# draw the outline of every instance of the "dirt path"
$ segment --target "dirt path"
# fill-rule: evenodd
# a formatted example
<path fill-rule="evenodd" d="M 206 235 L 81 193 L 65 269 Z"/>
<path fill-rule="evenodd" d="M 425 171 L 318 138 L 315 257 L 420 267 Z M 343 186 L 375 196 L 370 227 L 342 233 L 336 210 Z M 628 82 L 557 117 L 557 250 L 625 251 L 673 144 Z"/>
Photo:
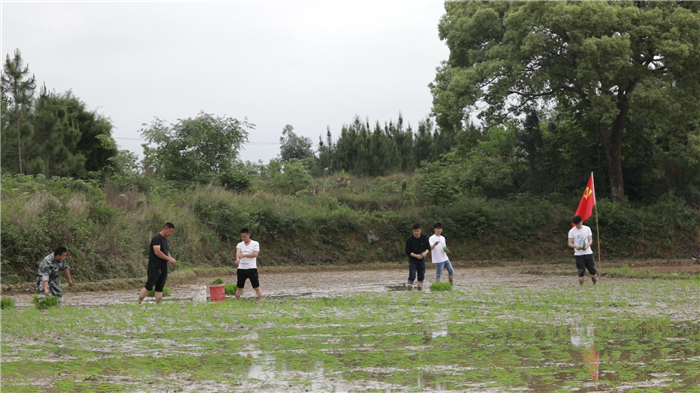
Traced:
<path fill-rule="evenodd" d="M 379 292 L 397 290 L 403 290 L 408 274 L 407 269 L 398 268 L 394 269 L 359 271 L 325 271 L 281 273 L 260 273 L 260 284 L 264 297 L 307 296 L 330 296 L 366 292 Z M 476 285 L 483 286 L 542 287 L 578 285 L 574 274 L 567 276 L 549 276 L 524 274 L 501 268 L 474 268 L 470 269 L 457 269 L 455 275 L 455 287 Z M 140 289 L 90 292 L 66 292 L 64 305 L 79 306 L 99 306 L 134 303 L 137 299 Z M 190 283 L 171 286 L 172 295 L 164 299 L 168 301 L 207 301 L 209 295 L 207 285 L 213 278 L 208 276 L 194 278 Z M 15 300 L 15 305 L 19 307 L 30 306 L 34 293 L 29 290 L 24 293 L 9 293 L 2 296 Z M 426 273 L 425 287 L 428 288 L 434 281 L 434 271 L 429 269 Z M 236 283 L 236 275 L 221 276 L 225 283 Z M 244 292 L 243 297 L 254 297 L 254 293 L 247 282 L 248 286 Z M 151 297 L 145 301 L 153 301 Z"/>

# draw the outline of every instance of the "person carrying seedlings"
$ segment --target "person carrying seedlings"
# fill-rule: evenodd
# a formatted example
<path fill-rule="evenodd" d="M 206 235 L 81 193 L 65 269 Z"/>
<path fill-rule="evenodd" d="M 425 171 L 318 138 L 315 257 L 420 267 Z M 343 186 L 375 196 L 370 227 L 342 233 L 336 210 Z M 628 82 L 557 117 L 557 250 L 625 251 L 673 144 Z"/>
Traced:
<path fill-rule="evenodd" d="M 74 286 L 70 273 L 70 269 L 66 261 L 67 255 L 67 249 L 61 246 L 56 248 L 54 252 L 45 257 L 40 264 L 37 276 L 37 288 L 40 294 L 39 297 L 41 299 L 45 297 L 56 296 L 59 302 L 63 302 L 63 292 L 60 283 L 60 279 L 59 272 L 63 270 L 70 286 Z"/>
<path fill-rule="evenodd" d="M 260 247 L 258 242 L 251 239 L 250 231 L 246 228 L 242 228 L 240 235 L 242 241 L 236 245 L 236 251 L 237 281 L 237 287 L 235 297 L 238 300 L 242 294 L 246 280 L 250 280 L 250 282 L 257 295 L 258 300 L 262 299 L 262 294 L 259 283 L 257 265 L 257 257 L 259 253 Z"/>
<path fill-rule="evenodd" d="M 425 271 L 425 258 L 430 251 L 430 244 L 427 236 L 421 233 L 421 226 L 418 222 L 413 225 L 413 234 L 406 239 L 405 253 L 409 258 L 409 275 L 407 283 L 408 290 L 411 290 L 417 275 L 417 289 L 422 291 Z"/>
<path fill-rule="evenodd" d="M 598 277 L 593 254 L 591 247 L 592 243 L 592 232 L 590 228 L 582 224 L 582 217 L 577 215 L 573 217 L 572 222 L 575 226 L 568 232 L 568 246 L 574 249 L 574 253 L 580 286 L 584 284 L 584 276 L 587 268 L 591 276 L 592 282 L 595 286 Z"/>
<path fill-rule="evenodd" d="M 155 234 L 152 238 L 149 248 L 149 261 L 147 271 L 147 281 L 144 289 L 142 289 L 139 295 L 138 304 L 141 304 L 150 291 L 155 288 L 155 299 L 157 303 L 160 303 L 163 297 L 163 290 L 167 278 L 168 270 L 168 263 L 175 265 L 176 261 L 170 254 L 169 237 L 173 234 L 175 227 L 173 223 L 167 222 L 159 233 Z"/>
<path fill-rule="evenodd" d="M 443 227 L 442 223 L 438 221 L 433 226 L 434 230 L 434 234 L 428 239 L 431 246 L 431 255 L 432 263 L 435 264 L 436 270 L 436 282 L 440 282 L 442 271 L 446 268 L 448 272 L 448 277 L 450 284 L 453 284 L 454 278 L 454 270 L 447 255 L 448 250 L 446 245 L 446 241 L 442 234 Z"/>

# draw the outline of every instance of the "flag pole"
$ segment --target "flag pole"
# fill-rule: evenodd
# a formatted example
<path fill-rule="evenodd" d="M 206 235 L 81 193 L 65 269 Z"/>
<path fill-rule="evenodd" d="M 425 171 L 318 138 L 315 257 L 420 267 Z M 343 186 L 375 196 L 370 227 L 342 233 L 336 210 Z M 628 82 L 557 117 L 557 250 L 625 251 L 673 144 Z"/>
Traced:
<path fill-rule="evenodd" d="M 600 250 L 600 238 L 598 221 L 597 206 L 598 205 L 594 205 L 595 212 L 596 218 L 596 225 L 597 239 L 597 243 L 599 264 L 598 268 L 599 270 L 602 265 L 602 258 Z"/>
<path fill-rule="evenodd" d="M 602 257 L 600 249 L 600 236 L 598 219 L 597 206 L 597 199 L 595 195 L 595 189 L 594 180 L 593 182 L 593 186 L 594 188 L 593 193 L 595 200 L 594 208 L 595 212 L 596 220 L 596 225 L 597 243 L 599 266 L 598 265 L 599 270 L 602 265 L 601 260 L 602 262 Z M 593 179 L 593 172 L 591 172 L 591 176 Z"/>

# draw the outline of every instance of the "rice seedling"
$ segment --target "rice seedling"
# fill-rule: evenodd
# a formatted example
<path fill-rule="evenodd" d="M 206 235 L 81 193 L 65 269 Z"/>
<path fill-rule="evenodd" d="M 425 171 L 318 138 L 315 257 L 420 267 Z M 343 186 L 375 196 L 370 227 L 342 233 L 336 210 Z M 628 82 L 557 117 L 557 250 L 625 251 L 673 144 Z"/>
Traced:
<path fill-rule="evenodd" d="M 14 308 L 15 304 L 15 303 L 13 299 L 5 298 L 0 298 L 0 309 L 7 309 Z"/>
<path fill-rule="evenodd" d="M 32 302 L 35 305 L 36 309 L 47 309 L 53 307 L 58 307 L 59 301 L 58 302 L 58 297 L 54 296 L 47 297 L 43 298 L 40 299 L 38 295 L 34 295 Z"/>
<path fill-rule="evenodd" d="M 223 280 L 220 278 L 218 278 L 213 281 L 212 281 L 211 285 L 218 285 L 223 283 Z"/>
<path fill-rule="evenodd" d="M 432 291 L 451 291 L 452 289 L 452 284 L 448 282 L 438 282 L 431 284 L 430 289 Z"/>
<path fill-rule="evenodd" d="M 233 295 L 235 294 L 237 289 L 237 285 L 235 284 L 226 284 L 224 288 L 225 288 L 225 294 L 229 295 Z"/>

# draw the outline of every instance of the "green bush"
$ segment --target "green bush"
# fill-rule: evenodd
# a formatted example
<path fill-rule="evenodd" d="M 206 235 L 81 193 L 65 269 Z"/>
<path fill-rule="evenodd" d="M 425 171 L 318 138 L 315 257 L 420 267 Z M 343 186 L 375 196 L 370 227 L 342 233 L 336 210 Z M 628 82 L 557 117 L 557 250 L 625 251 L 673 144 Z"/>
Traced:
<path fill-rule="evenodd" d="M 163 290 L 163 297 L 169 296 L 171 295 L 171 291 L 168 287 L 164 287 Z M 154 289 L 150 291 L 149 291 L 147 296 L 152 297 L 156 296 L 155 295 L 155 289 Z"/>
<path fill-rule="evenodd" d="M 219 175 L 219 179 L 221 186 L 228 190 L 243 191 L 248 190 L 251 186 L 251 180 L 252 176 L 244 171 L 243 168 L 233 168 L 223 172 Z"/>
<path fill-rule="evenodd" d="M 48 297 L 41 299 L 40 300 L 38 295 L 34 295 L 32 302 L 38 310 L 39 309 L 47 309 L 53 307 L 58 307 L 59 304 L 58 297 L 54 296 Z"/>
<path fill-rule="evenodd" d="M 0 309 L 8 309 L 13 308 L 15 307 L 15 303 L 13 299 L 5 298 L 0 298 Z"/>

